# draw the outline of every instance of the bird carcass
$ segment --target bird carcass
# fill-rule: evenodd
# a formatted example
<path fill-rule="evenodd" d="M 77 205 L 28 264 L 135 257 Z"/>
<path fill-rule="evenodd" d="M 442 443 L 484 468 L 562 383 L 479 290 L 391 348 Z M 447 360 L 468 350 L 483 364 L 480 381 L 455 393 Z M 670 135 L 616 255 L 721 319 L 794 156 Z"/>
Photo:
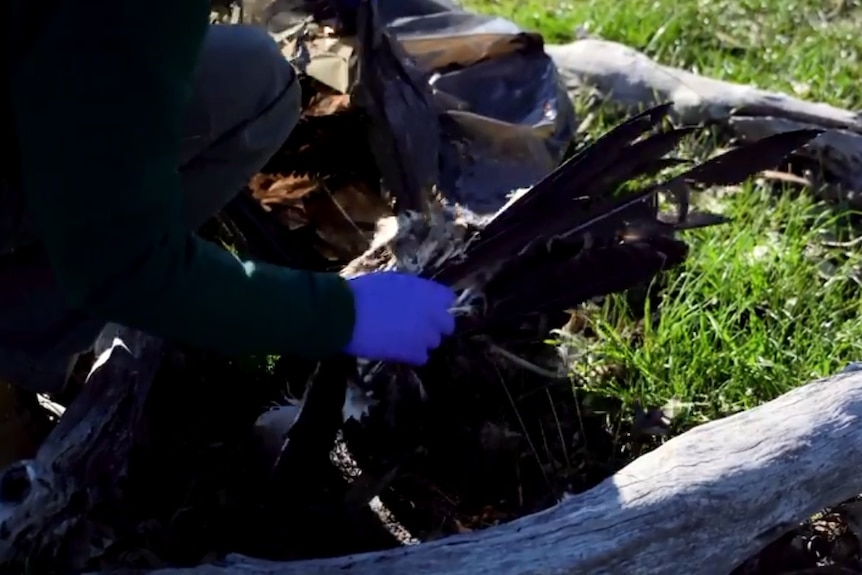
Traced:
<path fill-rule="evenodd" d="M 344 265 L 367 249 L 377 220 L 391 213 L 391 203 L 420 212 L 432 185 L 445 197 L 485 216 L 499 209 L 511 189 L 532 185 L 560 162 L 577 126 L 573 104 L 540 36 L 519 29 L 513 22 L 463 9 L 455 3 L 418 0 L 359 0 L 352 2 L 325 2 L 317 0 L 267 0 L 245 3 L 249 21 L 266 26 L 297 71 L 303 94 L 302 118 L 282 148 L 251 182 L 252 198 L 270 214 L 276 242 L 285 245 L 311 244 L 326 260 L 326 269 Z"/>
<path fill-rule="evenodd" d="M 347 374 L 346 392 L 329 393 L 329 419 L 342 418 L 344 442 L 363 474 L 349 498 L 352 503 L 366 503 L 400 478 L 413 474 L 413 489 L 423 481 L 455 498 L 472 489 L 479 502 L 490 505 L 525 495 L 495 493 L 494 481 L 478 484 L 471 479 L 482 469 L 496 478 L 500 472 L 498 452 L 511 452 L 514 461 L 532 423 L 518 420 L 516 399 L 541 390 L 553 377 L 565 381 L 566 366 L 553 347 L 543 342 L 551 328 L 561 327 L 566 313 L 593 298 L 637 287 L 685 261 L 688 249 L 679 231 L 722 223 L 723 217 L 689 207 L 690 192 L 713 186 L 738 184 L 760 171 L 775 167 L 790 153 L 817 137 L 819 130 L 801 130 L 783 133 L 738 147 L 697 165 L 669 156 L 685 138 L 701 130 L 697 127 L 670 127 L 666 120 L 673 104 L 662 104 L 630 118 L 574 155 L 532 188 L 515 192 L 508 204 L 491 217 L 478 217 L 463 207 L 433 198 L 425 210 L 404 210 L 380 222 L 372 247 L 342 270 L 347 277 L 379 270 L 398 270 L 441 281 L 457 290 L 457 329 L 421 369 L 361 360 L 345 369 L 343 361 L 334 373 Z M 331 373 L 310 385 L 332 388 L 346 385 Z M 387 496 L 395 508 L 410 495 L 390 488 Z M 658 201 L 665 196 L 677 203 L 674 213 L 661 212 Z M 555 486 L 548 485 L 548 504 L 554 503 Z M 542 476 L 542 466 L 535 462 L 532 473 Z M 409 516 L 412 502 L 400 506 Z"/>

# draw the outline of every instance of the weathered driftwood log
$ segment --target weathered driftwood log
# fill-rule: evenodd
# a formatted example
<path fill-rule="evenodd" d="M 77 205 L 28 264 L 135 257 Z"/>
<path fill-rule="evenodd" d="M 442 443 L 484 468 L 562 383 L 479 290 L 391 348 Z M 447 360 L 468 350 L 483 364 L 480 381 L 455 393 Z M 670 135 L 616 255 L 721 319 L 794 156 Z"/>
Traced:
<path fill-rule="evenodd" d="M 546 50 L 556 64 L 570 91 L 576 92 L 588 87 L 597 90 L 605 101 L 609 101 L 626 108 L 646 106 L 665 101 L 673 101 L 679 119 L 687 123 L 712 121 L 727 125 L 742 139 L 755 139 L 779 132 L 806 127 L 817 127 L 829 129 L 807 150 L 835 177 L 852 190 L 862 190 L 862 114 L 819 103 L 807 102 L 785 94 L 700 76 L 684 70 L 659 64 L 641 52 L 619 43 L 596 39 L 583 39 L 563 45 L 547 45 Z"/>
<path fill-rule="evenodd" d="M 121 509 L 123 480 L 126 474 L 130 452 L 137 439 L 145 401 L 162 358 L 164 347 L 161 341 L 140 332 L 110 325 L 96 344 L 97 359 L 81 393 L 68 408 L 33 460 L 15 463 L 0 473 L 0 564 L 6 566 L 24 563 L 40 572 L 42 557 L 52 565 L 62 564 L 70 569 L 81 569 L 91 557 L 98 555 L 118 534 L 112 529 L 121 523 L 114 520 Z"/>
<path fill-rule="evenodd" d="M 685 557 L 685 571 L 708 575 L 724 575 L 767 544 L 820 509 L 862 493 L 862 451 L 856 447 L 862 440 L 862 370 L 840 374 L 807 384 L 761 406 L 701 426 L 679 436 L 637 460 L 591 491 L 567 498 L 551 509 L 487 530 L 394 550 L 323 560 L 277 563 L 230 555 L 221 563 L 185 569 L 165 569 L 152 572 L 157 575 L 274 575 L 330 573 L 379 575 L 400 573 L 466 575 L 489 573 L 523 574 L 600 573 L 679 574 L 679 557 Z"/>

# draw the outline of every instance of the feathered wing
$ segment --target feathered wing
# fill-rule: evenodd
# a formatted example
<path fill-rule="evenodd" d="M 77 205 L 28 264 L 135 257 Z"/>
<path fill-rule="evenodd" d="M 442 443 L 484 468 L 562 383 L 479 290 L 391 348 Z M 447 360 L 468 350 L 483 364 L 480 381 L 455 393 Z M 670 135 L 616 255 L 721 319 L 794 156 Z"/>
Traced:
<path fill-rule="evenodd" d="M 433 100 L 428 74 L 419 69 L 403 48 L 380 21 L 376 0 L 360 0 L 357 18 L 356 80 L 351 91 L 352 102 L 360 107 L 368 117 L 368 140 L 381 172 L 384 187 L 389 193 L 397 211 L 411 210 L 424 211 L 430 201 L 430 193 L 438 177 L 440 130 L 437 108 Z"/>
<path fill-rule="evenodd" d="M 422 274 L 478 296 L 467 304 L 475 312 L 459 319 L 458 335 L 484 334 L 494 337 L 514 327 L 517 331 L 527 315 L 552 316 L 594 297 L 622 291 L 650 280 L 661 271 L 685 261 L 688 246 L 674 236 L 678 230 L 724 222 L 720 215 L 688 212 L 690 190 L 711 185 L 737 183 L 762 170 L 775 166 L 788 154 L 818 136 L 819 130 L 801 130 L 764 138 L 657 182 L 652 181 L 666 168 L 681 163 L 666 156 L 694 129 L 688 128 L 656 130 L 671 109 L 667 103 L 633 117 L 590 144 L 509 205 L 470 238 L 458 257 L 444 258 L 438 269 L 425 269 Z M 311 454 L 326 453 L 320 437 L 330 442 L 338 425 L 348 377 L 364 391 L 372 391 L 383 416 L 369 419 L 358 436 L 347 435 L 350 449 L 373 437 L 376 460 L 362 463 L 364 472 L 377 487 L 363 491 L 359 499 L 365 502 L 378 492 L 402 462 L 416 452 L 418 428 L 410 423 L 423 420 L 411 406 L 422 401 L 425 385 L 404 385 L 408 373 L 419 383 L 427 377 L 428 395 L 437 397 L 437 405 L 446 404 L 448 378 L 434 378 L 434 374 L 449 373 L 453 358 L 450 345 L 433 352 L 441 359 L 416 372 L 374 362 L 361 366 L 357 376 L 354 363 L 344 359 L 330 367 L 334 382 L 318 381 L 326 387 L 309 391 L 296 429 L 287 439 L 274 476 L 312 461 Z M 675 219 L 660 218 L 658 191 L 670 191 L 679 205 Z M 424 225 L 434 219 L 416 219 Z"/>
<path fill-rule="evenodd" d="M 695 128 L 657 129 L 672 107 L 664 103 L 629 119 L 575 155 L 503 210 L 476 234 L 460 259 L 450 261 L 427 275 L 455 287 L 480 291 L 484 297 L 484 313 L 477 327 L 501 320 L 515 321 L 525 313 L 557 312 L 577 305 L 593 297 L 621 291 L 649 280 L 661 271 L 682 263 L 687 255 L 686 244 L 674 236 L 679 230 L 716 224 L 725 221 L 721 216 L 704 212 L 689 213 L 689 192 L 706 186 L 739 184 L 760 171 L 775 167 L 781 160 L 822 133 L 817 130 L 799 130 L 781 133 L 741 146 L 659 182 L 651 182 L 664 168 L 680 162 L 665 157 Z M 659 213 L 658 191 L 671 191 L 679 205 L 677 218 L 670 220 Z"/>

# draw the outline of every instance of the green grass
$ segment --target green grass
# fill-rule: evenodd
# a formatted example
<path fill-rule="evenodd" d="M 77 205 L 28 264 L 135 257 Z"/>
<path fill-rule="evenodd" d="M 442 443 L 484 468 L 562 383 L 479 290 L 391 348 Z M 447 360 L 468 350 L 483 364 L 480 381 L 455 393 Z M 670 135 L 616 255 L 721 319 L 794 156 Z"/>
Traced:
<path fill-rule="evenodd" d="M 719 206 L 734 219 L 731 224 L 688 234 L 692 252 L 685 268 L 670 274 L 668 288 L 653 321 L 637 322 L 624 306 L 624 297 L 611 297 L 589 317 L 598 337 L 574 340 L 575 368 L 587 388 L 605 397 L 656 406 L 672 402 L 687 407 L 677 421 L 678 429 L 772 399 L 795 385 L 835 372 L 849 361 L 862 359 L 862 299 L 859 288 L 862 259 L 856 247 L 832 248 L 823 245 L 826 239 L 845 238 L 853 234 L 847 213 L 811 199 L 811 194 L 778 193 L 751 184 L 734 193 L 723 195 Z M 557 42 L 570 39 L 579 26 L 596 35 L 633 46 L 661 62 L 722 79 L 779 90 L 849 108 L 862 107 L 862 85 L 858 72 L 862 65 L 862 5 L 861 1 L 773 0 L 740 1 L 596 0 L 561 2 L 537 0 L 470 0 L 464 4 L 475 10 L 500 14 Z M 597 122 L 590 132 L 606 131 L 607 123 Z"/>
<path fill-rule="evenodd" d="M 643 51 L 662 62 L 726 80 L 753 84 L 762 88 L 775 89 L 852 108 L 862 107 L 859 72 L 862 67 L 862 3 L 858 0 L 628 0 L 622 1 L 606 0 L 557 1 L 551 0 L 468 0 L 462 3 L 468 8 L 510 18 L 526 28 L 540 31 L 548 41 L 559 42 L 571 39 L 578 28 L 606 39 L 621 42 Z"/>
<path fill-rule="evenodd" d="M 725 213 L 735 219 L 731 225 L 690 234 L 691 258 L 683 270 L 672 274 L 659 313 L 646 315 L 654 320 L 634 323 L 622 297 L 610 298 L 593 318 L 592 325 L 599 337 L 590 341 L 578 338 L 571 343 L 580 354 L 575 368 L 585 379 L 587 387 L 631 404 L 637 400 L 649 405 L 661 405 L 672 399 L 692 407 L 687 412 L 695 421 L 747 408 L 783 393 L 796 384 L 836 371 L 848 362 L 862 358 L 862 301 L 860 287 L 862 255 L 846 247 L 835 247 L 825 239 L 847 235 L 848 219 L 825 209 L 806 196 L 774 195 L 771 191 L 750 186 L 724 201 Z M 608 364 L 623 366 L 623 370 L 602 370 Z"/>

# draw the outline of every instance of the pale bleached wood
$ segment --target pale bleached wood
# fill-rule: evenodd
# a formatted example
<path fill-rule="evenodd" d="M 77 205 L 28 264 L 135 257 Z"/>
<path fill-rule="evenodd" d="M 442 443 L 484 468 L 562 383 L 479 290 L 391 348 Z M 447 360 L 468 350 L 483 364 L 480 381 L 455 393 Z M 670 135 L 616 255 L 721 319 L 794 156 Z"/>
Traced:
<path fill-rule="evenodd" d="M 638 459 L 591 491 L 567 498 L 551 509 L 487 530 L 394 550 L 321 560 L 278 563 L 231 555 L 219 564 L 183 569 L 164 569 L 151 572 L 155 575 L 306 575 L 339 573 L 343 575 L 439 575 L 539 575 L 582 573 L 675 575 L 683 571 L 703 575 L 725 575 L 768 543 L 824 507 L 849 499 L 862 490 L 862 382 L 862 370 L 811 382 L 759 407 L 694 428 Z"/>
<path fill-rule="evenodd" d="M 584 39 L 561 45 L 548 45 L 545 50 L 553 60 L 571 93 L 589 89 L 598 91 L 603 102 L 612 102 L 627 110 L 666 101 L 673 101 L 677 117 L 685 123 L 716 122 L 727 124 L 742 138 L 757 138 L 779 132 L 802 127 L 819 127 L 831 130 L 809 145 L 810 155 L 823 162 L 833 176 L 852 189 L 862 189 L 862 114 L 821 103 L 809 102 L 785 94 L 701 76 L 681 69 L 662 65 L 637 50 L 619 43 L 597 39 Z"/>

